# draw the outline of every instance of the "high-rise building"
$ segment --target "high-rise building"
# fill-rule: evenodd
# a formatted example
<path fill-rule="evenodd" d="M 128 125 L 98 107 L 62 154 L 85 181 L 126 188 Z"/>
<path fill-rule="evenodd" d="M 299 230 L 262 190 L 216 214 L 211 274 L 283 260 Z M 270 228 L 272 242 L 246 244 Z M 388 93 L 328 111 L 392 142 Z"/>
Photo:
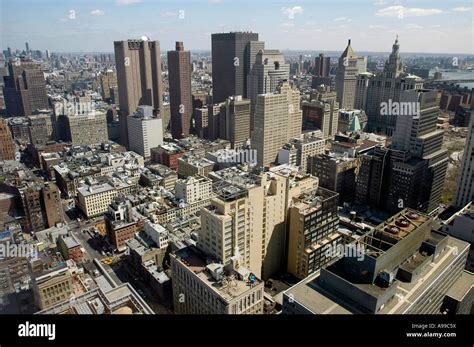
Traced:
<path fill-rule="evenodd" d="M 240 96 L 231 96 L 224 102 L 220 104 L 219 125 L 219 138 L 229 140 L 233 149 L 240 149 L 246 145 L 250 138 L 250 129 L 251 109 L 250 100 L 244 99 Z"/>
<path fill-rule="evenodd" d="M 327 57 L 323 54 L 319 54 L 319 56 L 315 58 L 315 61 L 313 70 L 313 74 L 314 76 L 323 77 L 329 77 L 330 67 L 330 57 Z"/>
<path fill-rule="evenodd" d="M 258 34 L 249 32 L 232 32 L 228 33 L 222 33 L 212 34 L 212 68 L 213 90 L 213 103 L 216 104 L 225 101 L 227 97 L 235 95 L 241 95 L 247 98 L 247 77 L 255 61 L 257 53 L 264 48 L 264 43 L 258 41 Z"/>
<path fill-rule="evenodd" d="M 474 200 L 474 181 L 473 177 L 474 171 L 474 101 L 472 101 L 471 106 L 471 114 L 470 121 L 468 129 L 468 134 L 464 148 L 464 152 L 462 162 L 454 204 L 455 206 L 460 207 L 466 206 L 468 202 Z M 473 96 L 474 98 L 474 91 Z"/>
<path fill-rule="evenodd" d="M 48 141 L 52 141 L 56 140 L 56 127 L 55 116 L 51 113 L 46 114 L 41 114 L 30 116 L 28 117 L 29 125 L 29 133 L 30 143 L 34 145 L 45 145 Z"/>
<path fill-rule="evenodd" d="M 288 164 L 300 167 L 303 172 L 310 172 L 312 157 L 324 153 L 327 138 L 314 136 L 311 133 L 302 135 L 302 138 L 289 140 L 291 141 L 287 143 L 279 150 L 278 157 L 278 164 Z"/>
<path fill-rule="evenodd" d="M 0 118 L 0 160 L 15 160 L 16 154 L 15 146 L 13 140 L 12 136 L 6 122 L 4 118 Z"/>
<path fill-rule="evenodd" d="M 412 89 L 423 89 L 423 80 L 416 76 L 408 74 L 404 72 L 399 50 L 398 37 L 394 43 L 389 58 L 385 64 L 383 72 L 378 75 L 372 77 L 368 76 L 364 79 L 369 79 L 368 88 L 366 86 L 367 80 L 360 80 L 360 86 L 362 89 L 367 88 L 367 92 L 363 91 L 356 94 L 366 95 L 365 110 L 368 117 L 368 130 L 374 132 L 381 132 L 391 136 L 395 129 L 397 115 L 391 112 L 382 112 L 382 107 L 383 103 L 399 103 L 401 94 L 405 91 Z M 364 106 L 363 97 L 360 97 L 358 106 Z"/>
<path fill-rule="evenodd" d="M 57 223 L 64 223 L 64 212 L 63 208 L 59 189 L 55 183 L 50 182 L 46 183 L 42 190 L 42 197 L 44 206 L 45 214 L 45 223 L 48 228 L 56 226 Z"/>
<path fill-rule="evenodd" d="M 278 85 L 276 92 L 272 93 L 258 95 L 256 104 L 254 128 L 251 135 L 251 147 L 257 150 L 257 165 L 264 166 L 276 161 L 278 153 L 281 147 L 291 139 L 300 137 L 302 129 L 302 111 L 300 110 L 299 95 L 299 91 L 291 88 L 288 82 Z"/>
<path fill-rule="evenodd" d="M 339 104 L 336 100 L 337 100 L 336 92 L 330 90 L 330 86 L 318 86 L 316 90 L 310 95 L 311 101 L 302 101 L 302 122 L 303 130 L 315 130 L 319 129 L 323 132 L 324 136 L 328 137 L 336 135 L 338 130 Z"/>
<path fill-rule="evenodd" d="M 115 41 L 114 46 L 120 104 L 120 135 L 122 145 L 128 146 L 128 134 L 127 119 L 136 110 L 139 105 L 150 105 L 156 110 L 163 111 L 163 100 L 162 95 L 163 91 L 161 73 L 161 66 L 160 45 L 159 41 L 152 41 L 142 40 Z"/>
<path fill-rule="evenodd" d="M 10 61 L 8 64 L 9 75 L 4 77 L 5 84 L 4 87 L 4 95 L 7 115 L 12 116 L 29 116 L 34 111 L 39 109 L 43 110 L 49 108 L 45 79 L 41 67 L 38 63 L 23 58 L 20 60 Z"/>
<path fill-rule="evenodd" d="M 184 51 L 184 47 L 182 42 L 176 42 L 176 47 L 174 51 L 168 51 L 169 90 L 170 100 L 171 126 L 171 131 L 173 138 L 178 139 L 189 136 L 193 111 L 191 88 L 191 60 L 189 51 Z"/>
<path fill-rule="evenodd" d="M 117 89 L 117 77 L 116 73 L 112 70 L 108 70 L 106 71 L 100 75 L 100 83 L 101 89 L 102 99 L 107 102 L 110 102 L 113 96 L 115 99 L 114 91 L 116 87 Z M 111 88 L 112 90 L 112 96 L 111 93 Z"/>
<path fill-rule="evenodd" d="M 298 196 L 293 197 L 288 214 L 289 235 L 288 250 L 288 272 L 300 279 L 305 278 L 312 273 L 318 270 L 330 261 L 334 257 L 328 257 L 325 253 L 325 247 L 329 244 L 338 244 L 342 242 L 342 235 L 337 232 L 339 225 L 339 219 L 337 213 L 338 193 L 319 187 L 311 192 L 306 192 Z"/>
<path fill-rule="evenodd" d="M 108 136 L 106 114 L 98 111 L 94 111 L 88 114 L 72 115 L 60 115 L 57 122 L 58 132 L 61 136 L 61 139 L 65 141 L 71 142 L 73 146 L 85 146 L 93 144 L 108 143 Z"/>
<path fill-rule="evenodd" d="M 425 90 L 406 90 L 400 96 L 400 104 L 408 110 L 411 104 L 412 111 L 397 117 L 397 122 L 392 144 L 390 148 L 377 147 L 372 153 L 361 156 L 361 165 L 357 181 L 355 202 L 385 209 L 393 214 L 406 207 L 414 208 L 418 210 L 431 212 L 438 207 L 440 202 L 448 163 L 447 150 L 442 148 L 443 140 L 443 131 L 436 126 L 439 108 L 436 103 L 436 92 Z"/>
<path fill-rule="evenodd" d="M 358 59 L 351 46 L 351 40 L 349 40 L 346 48 L 339 59 L 336 75 L 336 82 L 337 100 L 341 108 L 348 109 L 353 109 L 354 107 L 356 91 L 356 76 L 358 73 L 358 69 L 357 65 Z"/>
<path fill-rule="evenodd" d="M 153 115 L 153 110 L 152 106 L 137 106 L 137 112 L 128 118 L 128 126 L 129 148 L 147 159 L 151 156 L 150 149 L 159 146 L 163 144 L 163 134 L 162 119 Z"/>
<path fill-rule="evenodd" d="M 432 230 L 433 220 L 430 216 L 410 209 L 404 209 L 369 231 L 365 231 L 355 242 L 345 246 L 339 251 L 327 248 L 328 253 L 343 254 L 341 258 L 309 276 L 283 293 L 283 314 L 442 314 L 445 297 L 465 272 L 463 271 L 469 250 L 469 244 L 440 232 Z M 460 297 L 467 295 L 472 286 L 466 285 L 456 288 Z"/>
<path fill-rule="evenodd" d="M 369 85 L 369 83 L 374 74 L 373 74 L 369 72 L 363 72 L 365 73 L 360 73 L 357 75 L 356 90 L 354 109 L 364 110 L 366 109 L 367 99 L 367 93 Z"/>
<path fill-rule="evenodd" d="M 359 160 L 355 158 L 351 158 L 340 154 L 332 153 L 328 154 L 322 154 L 312 157 L 309 161 L 311 164 L 310 173 L 319 178 L 319 183 L 322 188 L 326 188 L 339 194 L 339 202 L 342 206 L 342 202 L 352 202 L 355 195 L 356 173 L 358 168 Z"/>
<path fill-rule="evenodd" d="M 283 81 L 289 81 L 289 77 L 290 67 L 288 63 L 285 63 L 285 59 L 279 50 L 262 50 L 256 56 L 255 62 L 249 73 L 247 83 L 248 83 L 247 90 L 247 98 L 251 100 L 252 110 L 252 115 L 254 112 L 257 95 L 275 92 L 279 84 Z M 253 120 L 250 128 L 253 129 Z"/>

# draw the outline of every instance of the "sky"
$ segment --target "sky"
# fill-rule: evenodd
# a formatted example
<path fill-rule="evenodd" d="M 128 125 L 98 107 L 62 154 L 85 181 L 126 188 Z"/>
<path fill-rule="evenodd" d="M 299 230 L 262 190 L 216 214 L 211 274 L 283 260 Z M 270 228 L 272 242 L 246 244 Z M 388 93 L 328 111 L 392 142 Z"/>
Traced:
<path fill-rule="evenodd" d="M 474 54 L 474 2 L 469 0 L 285 0 L 65 0 L 0 0 L 0 43 L 2 50 L 8 47 L 23 49 L 27 41 L 31 49 L 56 52 L 113 52 L 113 41 L 144 37 L 160 41 L 162 51 L 173 50 L 175 41 L 183 41 L 186 50 L 211 50 L 211 33 L 234 31 L 251 31 L 259 33 L 259 39 L 265 42 L 266 48 L 286 50 L 343 51 L 350 37 L 354 51 L 389 52 L 398 33 L 401 52 Z"/>

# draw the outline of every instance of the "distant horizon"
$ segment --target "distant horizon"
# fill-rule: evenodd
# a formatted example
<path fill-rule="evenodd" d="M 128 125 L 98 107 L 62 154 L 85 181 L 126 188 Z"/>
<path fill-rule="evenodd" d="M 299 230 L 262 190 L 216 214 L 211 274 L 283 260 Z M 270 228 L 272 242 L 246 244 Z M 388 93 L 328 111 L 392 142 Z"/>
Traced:
<path fill-rule="evenodd" d="M 451 53 L 429 52 L 400 52 L 400 56 L 409 55 L 415 55 L 438 56 L 451 56 L 474 57 L 474 53 Z M 303 52 L 331 54 L 342 54 L 343 50 L 338 51 L 328 50 L 306 49 L 278 49 L 281 53 L 288 52 Z M 54 51 L 50 50 L 50 53 L 59 54 L 114 54 L 114 51 Z M 358 51 L 354 50 L 357 55 L 364 56 L 368 54 L 372 54 L 389 55 L 392 51 Z M 189 52 L 204 53 L 211 53 L 211 49 L 193 49 Z M 17 50 L 23 51 L 24 49 L 15 48 L 9 47 L 13 50 Z M 161 54 L 164 55 L 167 50 L 161 50 Z M 30 50 L 34 51 L 37 49 L 31 49 Z M 39 50 L 44 52 L 47 50 Z M 275 49 L 274 47 L 269 49 Z"/>

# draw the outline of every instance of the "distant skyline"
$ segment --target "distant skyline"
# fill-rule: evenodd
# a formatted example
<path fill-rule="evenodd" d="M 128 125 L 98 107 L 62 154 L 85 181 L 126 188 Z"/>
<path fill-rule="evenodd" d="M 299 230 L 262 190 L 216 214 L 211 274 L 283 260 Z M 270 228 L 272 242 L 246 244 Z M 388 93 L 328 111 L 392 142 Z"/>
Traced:
<path fill-rule="evenodd" d="M 350 37 L 355 52 L 388 52 L 398 33 L 401 53 L 415 53 L 474 54 L 473 2 L 468 0 L 311 0 L 293 1 L 251 0 L 33 0 L 0 0 L 1 13 L 0 38 L 2 50 L 9 46 L 14 49 L 24 49 L 26 41 L 32 50 L 49 50 L 59 52 L 113 52 L 113 41 L 148 36 L 151 40 L 160 40 L 162 52 L 174 49 L 175 41 L 183 41 L 188 50 L 210 50 L 212 33 L 234 31 L 256 31 L 267 48 L 285 50 L 343 51 Z"/>

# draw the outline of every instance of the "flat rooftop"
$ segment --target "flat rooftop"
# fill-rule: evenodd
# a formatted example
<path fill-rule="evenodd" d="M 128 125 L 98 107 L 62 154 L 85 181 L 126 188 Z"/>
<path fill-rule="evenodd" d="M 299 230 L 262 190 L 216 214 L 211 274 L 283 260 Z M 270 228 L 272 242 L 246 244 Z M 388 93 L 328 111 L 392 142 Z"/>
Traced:
<path fill-rule="evenodd" d="M 196 275 L 201 281 L 227 301 L 233 300 L 235 298 L 240 296 L 251 288 L 246 279 L 251 274 L 249 270 L 241 266 L 239 269 L 239 273 L 224 271 L 225 275 L 221 281 L 216 281 L 207 269 L 207 268 L 218 267 L 222 265 L 214 263 L 207 263 L 200 251 L 193 247 L 187 247 L 176 252 L 175 255 L 176 259 L 182 263 Z M 263 282 L 259 279 L 255 279 L 254 286 Z M 243 277 L 243 281 L 239 279 L 239 275 Z"/>
<path fill-rule="evenodd" d="M 469 247 L 469 244 L 457 239 L 448 236 L 447 248 L 441 252 L 439 256 L 426 267 L 420 275 L 417 280 L 410 283 L 396 280 L 391 284 L 396 286 L 394 299 L 388 301 L 378 314 L 401 314 L 406 313 L 415 302 L 419 299 L 421 295 L 433 285 L 441 274 L 449 270 L 449 265 Z M 292 295 L 294 300 L 311 312 L 315 314 L 344 314 L 367 313 L 359 308 L 356 302 L 351 301 L 347 298 L 338 297 L 336 292 L 329 292 L 320 285 L 320 272 L 319 270 L 286 291 L 286 295 Z M 354 284 L 358 287 L 370 293 L 374 294 L 381 293 L 388 289 L 371 284 Z"/>

